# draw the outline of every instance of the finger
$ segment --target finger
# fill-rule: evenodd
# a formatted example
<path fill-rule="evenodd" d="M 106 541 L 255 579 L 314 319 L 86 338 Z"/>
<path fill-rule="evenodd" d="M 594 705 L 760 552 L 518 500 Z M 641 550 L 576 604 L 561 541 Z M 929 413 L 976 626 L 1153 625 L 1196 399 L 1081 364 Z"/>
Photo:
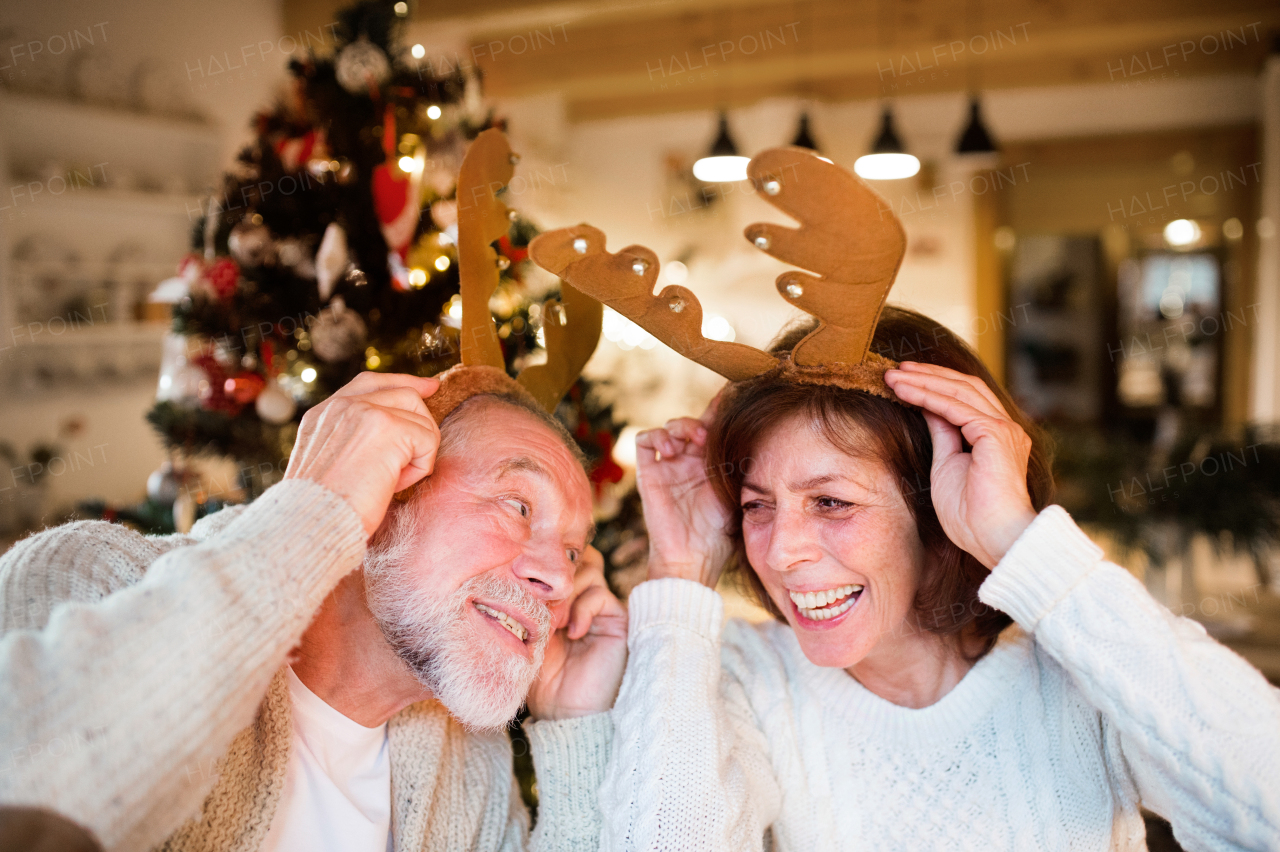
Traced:
<path fill-rule="evenodd" d="M 592 586 L 599 586 L 608 589 L 603 570 L 603 556 L 592 547 L 588 546 L 579 557 L 578 564 L 574 577 L 573 597 L 576 598 Z"/>
<path fill-rule="evenodd" d="M 330 397 L 352 396 L 394 387 L 408 387 L 414 389 L 422 397 L 427 397 L 435 393 L 440 384 L 439 379 L 428 377 L 420 377 L 407 374 L 393 373 L 380 373 L 367 371 L 361 373 L 333 394 Z"/>
<path fill-rule="evenodd" d="M 918 362 L 905 361 L 900 364 L 900 369 L 909 374 L 922 375 L 931 375 L 943 378 L 949 378 L 963 382 L 971 387 L 989 401 L 996 411 L 1007 416 L 1008 412 L 992 388 L 981 378 L 942 366 Z"/>
<path fill-rule="evenodd" d="M 700 446 L 705 442 L 708 433 L 706 428 L 700 420 L 693 418 L 686 417 L 671 420 L 666 423 L 664 429 L 675 439 L 694 443 Z"/>
<path fill-rule="evenodd" d="M 961 452 L 963 448 L 961 430 L 941 417 L 926 410 L 923 414 L 931 435 L 933 446 L 933 464 L 935 468 L 940 466 L 951 457 Z"/>
<path fill-rule="evenodd" d="M 637 434 L 637 447 L 652 451 L 664 457 L 670 457 L 676 454 L 679 449 L 675 441 L 666 429 L 653 429 Z"/>
<path fill-rule="evenodd" d="M 987 416 L 999 419 L 1007 420 L 1008 416 L 998 401 L 983 393 L 973 384 L 951 376 L 936 375 L 931 373 L 890 370 L 885 373 L 886 383 L 897 392 L 898 388 L 908 386 L 918 387 L 942 396 L 949 396 L 961 401 Z"/>
<path fill-rule="evenodd" d="M 596 616 L 606 609 L 612 596 L 604 588 L 592 585 L 574 600 L 568 625 L 567 632 L 569 639 L 574 640 L 580 639 L 588 633 Z"/>
<path fill-rule="evenodd" d="M 434 420 L 422 397 L 417 389 L 401 386 L 380 389 L 359 395 L 359 399 L 384 407 L 397 409 L 407 412 L 415 413 Z"/>
<path fill-rule="evenodd" d="M 918 406 L 942 417 L 954 425 L 962 428 L 970 422 L 979 419 L 1000 419 L 988 412 L 982 411 L 965 401 L 954 396 L 927 389 L 915 383 L 901 381 L 892 386 L 894 391 L 903 401 Z"/>

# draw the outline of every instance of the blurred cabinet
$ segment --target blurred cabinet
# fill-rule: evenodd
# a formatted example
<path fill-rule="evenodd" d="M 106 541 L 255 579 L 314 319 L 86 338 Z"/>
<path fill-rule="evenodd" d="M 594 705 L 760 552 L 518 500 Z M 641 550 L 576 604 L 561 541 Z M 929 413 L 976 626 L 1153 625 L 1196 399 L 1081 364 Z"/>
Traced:
<path fill-rule="evenodd" d="M 12 398 L 93 383 L 154 377 L 159 365 L 164 319 L 147 311 L 146 296 L 160 281 L 172 275 L 179 259 L 189 249 L 191 232 L 201 214 L 201 197 L 209 192 L 219 173 L 219 129 L 199 119 L 154 115 L 29 94 L 0 91 L 0 299 L 0 397 Z"/>

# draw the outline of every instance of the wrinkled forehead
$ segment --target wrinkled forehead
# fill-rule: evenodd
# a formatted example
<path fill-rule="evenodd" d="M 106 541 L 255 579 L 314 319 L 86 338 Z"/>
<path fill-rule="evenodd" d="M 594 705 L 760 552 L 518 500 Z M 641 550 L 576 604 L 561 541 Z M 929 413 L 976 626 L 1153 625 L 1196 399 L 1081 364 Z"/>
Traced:
<path fill-rule="evenodd" d="M 442 430 L 441 456 L 465 470 L 467 476 L 494 481 L 524 475 L 553 489 L 570 505 L 583 504 L 585 512 L 590 513 L 590 486 L 583 466 L 565 443 L 565 439 L 537 416 L 519 406 L 496 399 L 479 399 L 447 420 Z"/>

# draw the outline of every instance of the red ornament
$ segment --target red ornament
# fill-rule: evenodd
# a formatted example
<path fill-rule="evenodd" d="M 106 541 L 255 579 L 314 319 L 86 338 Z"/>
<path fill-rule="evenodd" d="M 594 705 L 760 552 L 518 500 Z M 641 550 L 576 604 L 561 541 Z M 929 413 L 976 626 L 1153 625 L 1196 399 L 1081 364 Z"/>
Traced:
<path fill-rule="evenodd" d="M 384 114 L 383 135 L 384 162 L 375 168 L 372 177 L 372 191 L 375 210 L 382 233 L 391 251 L 398 255 L 402 263 L 406 258 L 420 219 L 419 192 L 421 169 L 406 174 L 399 168 L 396 156 L 396 134 L 394 110 L 389 106 Z"/>
<path fill-rule="evenodd" d="M 206 381 L 200 383 L 199 397 L 202 408 L 213 411 L 222 411 L 234 416 L 238 414 L 242 406 L 227 394 L 226 389 L 227 378 L 223 369 L 212 355 L 199 355 L 192 360 L 193 364 L 202 370 L 206 376 Z"/>
<path fill-rule="evenodd" d="M 606 482 L 615 484 L 621 481 L 625 474 L 624 470 L 612 457 L 613 435 L 607 431 L 602 431 L 597 434 L 597 442 L 603 452 L 600 460 L 592 470 L 589 477 L 595 488 L 597 495 L 601 493 Z"/>
<path fill-rule="evenodd" d="M 239 405 L 245 405 L 254 401 L 266 385 L 265 379 L 259 374 L 252 372 L 245 372 L 235 377 L 227 378 L 224 383 L 224 394 Z"/>
<path fill-rule="evenodd" d="M 204 271 L 204 278 L 219 298 L 225 300 L 234 295 L 239 277 L 240 271 L 235 261 L 229 257 L 220 257 Z"/>

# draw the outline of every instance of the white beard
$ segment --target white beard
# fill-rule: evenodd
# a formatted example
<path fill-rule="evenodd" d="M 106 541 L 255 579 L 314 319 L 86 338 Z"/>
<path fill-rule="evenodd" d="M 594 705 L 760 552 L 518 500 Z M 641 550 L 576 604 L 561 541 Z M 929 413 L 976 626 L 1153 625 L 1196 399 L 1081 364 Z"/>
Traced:
<path fill-rule="evenodd" d="M 409 584 L 398 566 L 365 566 L 366 601 L 386 640 L 422 684 L 469 730 L 488 731 L 504 729 L 519 711 L 539 671 L 550 632 L 551 616 L 547 606 L 512 581 L 499 579 L 491 573 L 474 577 L 447 598 L 440 598 L 433 590 Z M 536 622 L 530 638 L 531 659 L 512 652 L 477 625 L 472 599 L 508 606 Z"/>

